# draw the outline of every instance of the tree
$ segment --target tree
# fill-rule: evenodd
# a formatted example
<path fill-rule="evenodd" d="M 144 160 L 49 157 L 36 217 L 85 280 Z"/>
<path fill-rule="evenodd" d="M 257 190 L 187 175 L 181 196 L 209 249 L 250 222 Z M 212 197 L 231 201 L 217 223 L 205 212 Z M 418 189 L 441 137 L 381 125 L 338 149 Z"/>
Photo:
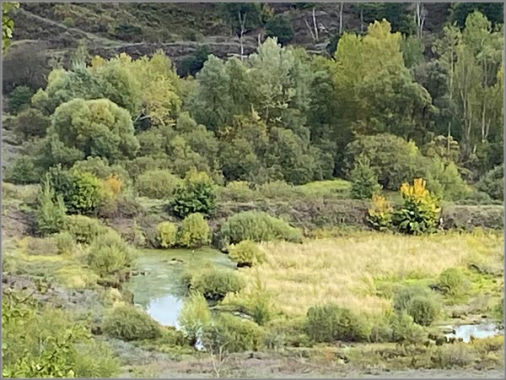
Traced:
<path fill-rule="evenodd" d="M 373 195 L 378 193 L 381 187 L 378 183 L 377 176 L 371 168 L 369 162 L 366 158 L 361 157 L 357 160 L 355 165 L 353 169 L 350 174 L 350 177 L 352 181 L 351 194 L 352 197 L 358 199 L 370 199 Z"/>
<path fill-rule="evenodd" d="M 222 14 L 234 33 L 239 36 L 240 42 L 240 53 L 241 61 L 244 57 L 244 53 L 243 38 L 245 33 L 249 30 L 261 25 L 261 9 L 258 3 L 226 3 L 221 5 Z"/>
<path fill-rule="evenodd" d="M 294 31 L 290 23 L 284 16 L 280 15 L 276 15 L 269 20 L 265 25 L 266 33 L 266 37 L 277 37 L 278 41 L 283 45 L 287 44 L 289 42 L 293 39 L 294 35 Z"/>
<path fill-rule="evenodd" d="M 134 135 L 134 128 L 128 112 L 107 99 L 87 100 L 75 99 L 59 106 L 54 113 L 51 126 L 48 133 L 56 135 L 59 140 L 65 147 L 77 149 L 83 153 L 84 157 L 95 156 L 106 158 L 111 162 L 124 157 L 134 157 L 139 147 L 139 143 Z"/>

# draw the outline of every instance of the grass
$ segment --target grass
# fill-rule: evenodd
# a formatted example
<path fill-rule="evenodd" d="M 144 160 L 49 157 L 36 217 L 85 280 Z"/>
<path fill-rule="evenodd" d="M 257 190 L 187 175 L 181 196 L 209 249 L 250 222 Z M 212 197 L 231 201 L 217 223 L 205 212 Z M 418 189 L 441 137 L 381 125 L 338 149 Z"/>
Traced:
<path fill-rule="evenodd" d="M 343 196 L 348 195 L 351 188 L 351 182 L 341 179 L 335 179 L 331 180 L 317 181 L 312 182 L 302 185 L 296 186 L 296 189 L 306 196 L 324 196 L 339 195 Z"/>
<path fill-rule="evenodd" d="M 376 285 L 378 281 L 400 282 L 410 280 L 436 279 L 441 272 L 450 267 L 466 267 L 469 261 L 483 258 L 498 262 L 502 261 L 503 234 L 482 232 L 475 234 L 449 233 L 415 237 L 371 232 L 364 232 L 345 237 L 326 239 L 309 240 L 301 244 L 282 242 L 261 243 L 267 254 L 267 261 L 258 267 L 238 269 L 248 285 L 246 289 L 237 295 L 228 295 L 224 302 L 240 303 L 250 289 L 255 286 L 255 280 L 259 273 L 267 291 L 274 297 L 274 303 L 281 312 L 289 316 L 297 316 L 304 315 L 310 306 L 332 302 L 355 311 L 370 314 L 377 314 L 391 307 L 391 300 L 377 294 Z"/>

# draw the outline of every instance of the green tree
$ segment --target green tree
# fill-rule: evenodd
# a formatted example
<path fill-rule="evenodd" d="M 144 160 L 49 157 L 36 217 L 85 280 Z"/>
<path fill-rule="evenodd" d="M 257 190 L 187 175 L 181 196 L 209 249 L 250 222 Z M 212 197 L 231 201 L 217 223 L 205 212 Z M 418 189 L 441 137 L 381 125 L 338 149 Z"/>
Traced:
<path fill-rule="evenodd" d="M 9 16 L 12 10 L 19 7 L 19 3 L 15 2 L 6 2 L 2 4 L 2 52 L 5 52 L 8 47 L 9 47 L 11 42 L 14 25 L 14 20 Z"/>
<path fill-rule="evenodd" d="M 289 43 L 293 38 L 295 34 L 293 29 L 289 21 L 283 15 L 277 15 L 268 20 L 265 26 L 266 34 L 267 37 L 277 37 L 278 41 L 283 45 Z"/>
<path fill-rule="evenodd" d="M 356 163 L 350 174 L 350 177 L 352 181 L 351 194 L 352 197 L 358 199 L 369 199 L 380 191 L 381 187 L 378 183 L 377 176 L 370 166 L 369 161 L 365 158 L 359 158 Z"/>
<path fill-rule="evenodd" d="M 215 206 L 216 193 L 215 186 L 211 178 L 206 173 L 202 172 L 190 171 L 187 174 L 182 184 L 177 187 L 174 196 L 174 200 L 172 204 L 172 209 L 177 216 L 184 217 L 190 214 L 197 213 L 201 213 L 208 214 L 214 210 Z"/>
<path fill-rule="evenodd" d="M 134 157 L 139 147 L 139 143 L 134 135 L 134 128 L 128 112 L 107 99 L 88 100 L 74 99 L 58 107 L 52 118 L 52 124 L 47 134 L 55 134 L 65 147 L 77 149 L 83 153 L 84 157 L 93 156 L 99 156 L 107 159 L 112 162 L 124 157 Z"/>

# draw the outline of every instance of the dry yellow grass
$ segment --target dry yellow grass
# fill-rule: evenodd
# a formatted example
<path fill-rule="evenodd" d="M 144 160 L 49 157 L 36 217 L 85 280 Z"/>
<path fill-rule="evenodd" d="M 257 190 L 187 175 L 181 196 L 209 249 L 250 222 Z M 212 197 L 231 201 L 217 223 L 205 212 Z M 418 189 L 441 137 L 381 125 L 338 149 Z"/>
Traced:
<path fill-rule="evenodd" d="M 239 302 L 255 285 L 255 279 L 259 276 L 267 290 L 274 296 L 274 303 L 279 310 L 288 315 L 304 315 L 310 306 L 330 302 L 361 312 L 374 314 L 391 307 L 390 301 L 375 295 L 374 279 L 393 279 L 434 277 L 447 268 L 466 265 L 469 260 L 501 262 L 503 249 L 503 236 L 499 234 L 491 234 L 480 232 L 469 234 L 450 233 L 416 237 L 373 233 L 361 233 L 347 237 L 328 239 L 309 240 L 301 244 L 282 242 L 270 242 L 261 244 L 267 255 L 267 262 L 255 268 L 243 268 L 239 270 L 248 285 L 245 290 L 237 295 L 229 295 L 225 302 Z"/>

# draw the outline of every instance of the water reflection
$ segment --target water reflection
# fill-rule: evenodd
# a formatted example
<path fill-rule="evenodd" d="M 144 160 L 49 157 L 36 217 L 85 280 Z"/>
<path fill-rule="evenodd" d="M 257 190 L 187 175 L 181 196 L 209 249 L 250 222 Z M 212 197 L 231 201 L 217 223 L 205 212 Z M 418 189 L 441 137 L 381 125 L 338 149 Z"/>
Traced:
<path fill-rule="evenodd" d="M 464 343 L 470 342 L 471 338 L 472 337 L 476 339 L 485 338 L 501 335 L 503 331 L 499 329 L 495 323 L 482 323 L 484 324 L 465 325 L 461 325 L 453 327 L 454 333 L 446 334 L 446 338 L 451 338 L 462 339 Z"/>

